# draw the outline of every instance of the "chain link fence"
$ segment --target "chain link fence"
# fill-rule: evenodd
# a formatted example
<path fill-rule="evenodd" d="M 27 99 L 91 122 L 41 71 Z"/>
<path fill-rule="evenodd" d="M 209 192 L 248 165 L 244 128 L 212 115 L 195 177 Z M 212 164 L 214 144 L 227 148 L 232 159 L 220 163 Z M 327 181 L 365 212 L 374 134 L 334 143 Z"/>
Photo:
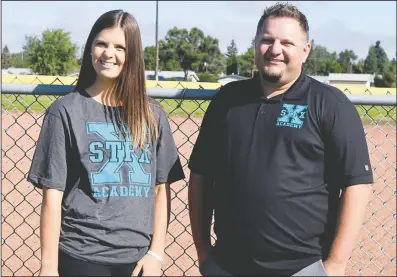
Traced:
<path fill-rule="evenodd" d="M 2 94 L 2 222 L 2 275 L 8 276 L 13 275 L 20 276 L 37 275 L 40 267 L 40 248 L 39 229 L 41 201 L 41 191 L 33 187 L 26 179 L 46 108 L 57 98 L 62 96 L 43 95 Z M 390 106 L 356 105 L 364 124 L 375 180 L 373 197 L 368 207 L 366 217 L 358 243 L 349 262 L 347 272 L 349 276 L 362 275 L 366 276 L 373 275 L 387 276 L 396 275 L 396 107 L 390 103 Z M 185 172 L 187 178 L 172 185 L 172 212 L 165 250 L 166 255 L 163 270 L 164 276 L 199 276 L 197 257 L 191 234 L 187 202 L 187 183 L 189 176 L 187 165 L 190 154 L 197 137 L 202 118 L 209 103 L 208 100 L 158 99 L 167 113 Z M 152 83 L 148 86 L 161 88 L 165 86 L 171 86 L 169 82 Z M 174 82 L 173 87 L 183 88 L 192 84 Z M 8 83 L 21 83 L 20 78 L 9 78 Z M 204 85 L 197 83 L 194 87 L 204 89 Z M 52 83 L 61 82 L 57 77 Z M 351 93 L 347 88 L 344 93 Z"/>

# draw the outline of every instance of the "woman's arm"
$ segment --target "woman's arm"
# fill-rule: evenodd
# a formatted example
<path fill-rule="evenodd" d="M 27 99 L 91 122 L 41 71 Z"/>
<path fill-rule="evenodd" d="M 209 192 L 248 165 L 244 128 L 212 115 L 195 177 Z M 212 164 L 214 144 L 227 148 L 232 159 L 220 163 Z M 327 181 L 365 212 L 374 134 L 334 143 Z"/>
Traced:
<path fill-rule="evenodd" d="M 166 183 L 162 184 L 156 185 L 155 192 L 155 202 L 154 225 L 154 230 L 152 242 L 150 248 L 150 250 L 159 255 L 163 256 L 164 252 L 166 236 L 170 218 L 171 197 L 170 196 L 170 185 Z"/>
<path fill-rule="evenodd" d="M 40 276 L 51 276 L 58 275 L 58 259 L 59 243 L 61 220 L 61 206 L 63 195 L 63 191 L 43 187 L 43 197 L 41 210 L 40 229 L 41 253 L 41 263 Z"/>
<path fill-rule="evenodd" d="M 166 236 L 170 217 L 171 198 L 170 195 L 170 185 L 166 183 L 156 185 L 155 190 L 155 202 L 154 223 L 154 227 L 153 236 L 151 244 L 149 251 L 150 254 L 145 255 L 137 264 L 137 265 L 133 272 L 132 276 L 137 276 L 143 269 L 142 276 L 161 276 L 161 263 L 160 259 L 163 259 L 164 253 Z"/>

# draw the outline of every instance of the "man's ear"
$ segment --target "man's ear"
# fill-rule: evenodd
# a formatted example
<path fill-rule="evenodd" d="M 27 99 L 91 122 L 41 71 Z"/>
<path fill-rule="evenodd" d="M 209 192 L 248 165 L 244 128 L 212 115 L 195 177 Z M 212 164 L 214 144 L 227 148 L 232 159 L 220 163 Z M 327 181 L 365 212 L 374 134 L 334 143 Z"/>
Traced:
<path fill-rule="evenodd" d="M 311 49 L 311 45 L 308 41 L 303 50 L 304 51 L 303 60 L 302 62 L 305 63 L 310 53 Z"/>

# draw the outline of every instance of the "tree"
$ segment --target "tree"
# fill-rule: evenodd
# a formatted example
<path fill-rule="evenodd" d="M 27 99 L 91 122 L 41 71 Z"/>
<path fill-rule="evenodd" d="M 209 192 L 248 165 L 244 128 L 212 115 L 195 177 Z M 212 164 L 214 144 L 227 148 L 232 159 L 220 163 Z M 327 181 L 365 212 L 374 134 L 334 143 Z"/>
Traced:
<path fill-rule="evenodd" d="M 69 33 L 65 32 L 61 29 L 56 29 L 52 30 L 46 29 L 42 34 L 41 39 L 34 36 L 25 36 L 26 41 L 23 48 L 27 54 L 27 59 L 30 65 L 29 67 L 35 72 L 42 75 L 66 75 L 77 66 L 76 55 L 76 45 L 71 42 Z"/>
<path fill-rule="evenodd" d="M 159 70 L 170 71 L 177 71 L 182 70 L 178 60 L 177 61 L 176 55 L 174 49 L 168 47 L 167 43 L 163 40 L 159 40 Z"/>
<path fill-rule="evenodd" d="M 332 54 L 331 57 L 326 60 L 320 62 L 319 69 L 319 75 L 326 76 L 328 76 L 330 72 L 331 73 L 343 73 L 343 71 L 342 67 L 335 58 L 334 58 Z M 336 57 L 336 52 L 335 55 Z"/>
<path fill-rule="evenodd" d="M 237 46 L 234 40 L 232 40 L 230 45 L 228 46 L 227 47 L 227 53 L 225 54 L 226 60 L 226 74 L 229 75 L 234 74 L 238 74 L 239 70 L 239 66 L 238 51 Z"/>
<path fill-rule="evenodd" d="M 341 65 L 343 74 L 344 73 L 352 73 L 353 71 L 353 65 L 355 61 L 356 61 L 358 57 L 354 52 L 353 50 L 345 50 L 341 52 L 340 52 L 337 60 L 340 65 Z"/>
<path fill-rule="evenodd" d="M 209 62 L 206 67 L 207 72 L 210 72 L 215 75 L 219 76 L 219 74 L 223 73 L 226 67 L 226 60 L 222 53 L 218 53 L 220 54 L 218 55 Z"/>
<path fill-rule="evenodd" d="M 185 81 L 189 70 L 193 70 L 197 72 L 206 72 L 213 73 L 220 72 L 223 68 L 222 55 L 219 49 L 219 42 L 217 39 L 204 35 L 203 31 L 195 27 L 189 31 L 185 29 L 179 29 L 175 27 L 168 31 L 164 41 L 161 43 L 159 56 L 162 65 L 169 70 L 172 68 L 176 70 L 182 69 L 185 73 Z"/>
<path fill-rule="evenodd" d="M 373 46 L 372 45 L 369 49 L 368 54 L 365 60 L 364 65 L 364 73 L 371 74 L 376 74 L 378 71 L 377 59 L 375 47 Z"/>
<path fill-rule="evenodd" d="M 11 67 L 20 68 L 29 68 L 29 64 L 26 58 L 27 54 L 23 52 L 19 52 L 21 53 L 12 53 L 10 59 L 10 65 Z"/>
<path fill-rule="evenodd" d="M 336 52 L 329 53 L 326 47 L 319 45 L 315 45 L 313 39 L 311 42 L 312 47 L 304 67 L 305 74 L 312 75 L 328 76 L 331 73 L 343 73 L 343 68 L 338 61 L 338 56 Z M 354 53 L 350 53 L 348 49 L 340 53 L 348 53 L 349 60 L 345 61 L 347 68 L 349 67 L 352 59 L 357 59 Z M 345 54 L 338 54 L 344 61 Z"/>
<path fill-rule="evenodd" d="M 231 56 L 231 57 L 227 59 L 226 70 L 226 74 L 229 75 L 235 74 L 239 74 L 239 64 L 240 62 L 238 56 Z"/>
<path fill-rule="evenodd" d="M 199 82 L 217 82 L 217 77 L 213 74 L 208 73 L 204 72 L 205 73 L 198 73 Z"/>
<path fill-rule="evenodd" d="M 1 58 L 1 67 L 2 69 L 6 69 L 10 67 L 10 52 L 7 45 L 5 45 L 2 51 Z"/>
<path fill-rule="evenodd" d="M 377 41 L 374 48 L 375 48 L 375 53 L 377 61 L 377 73 L 383 75 L 388 67 L 389 65 L 388 66 L 389 61 L 386 53 L 382 47 L 380 45 L 380 41 Z"/>
<path fill-rule="evenodd" d="M 396 74 L 396 58 L 393 58 L 390 63 L 390 67 L 389 67 L 392 73 Z"/>
<path fill-rule="evenodd" d="M 147 46 L 146 48 L 145 46 L 144 53 L 145 69 L 148 70 L 155 70 L 156 49 L 156 47 L 154 46 Z"/>
<path fill-rule="evenodd" d="M 305 63 L 304 69 L 306 74 L 311 75 L 327 75 L 335 72 L 329 70 L 336 66 L 334 62 L 330 62 L 329 60 L 336 60 L 336 55 L 332 55 L 328 51 L 326 47 L 319 45 L 315 45 L 314 40 L 312 40 L 311 43 L 312 47 L 308 57 Z"/>
<path fill-rule="evenodd" d="M 233 56 L 237 56 L 238 52 L 237 46 L 233 38 L 229 46 L 227 46 L 227 53 L 225 54 L 227 58 L 229 58 Z"/>
<path fill-rule="evenodd" d="M 357 63 L 353 64 L 353 73 L 359 74 L 363 74 L 364 72 L 365 61 L 361 59 Z"/>
<path fill-rule="evenodd" d="M 380 45 L 380 41 L 376 41 L 375 45 L 371 46 L 370 46 L 368 54 L 365 60 L 364 68 L 364 72 L 366 73 L 378 75 L 383 75 L 388 67 L 389 63 L 387 55 L 383 48 Z"/>
<path fill-rule="evenodd" d="M 250 48 L 248 48 L 246 52 L 243 55 L 239 56 L 239 75 L 247 77 L 252 77 L 252 73 L 254 69 L 254 50 L 253 43 Z"/>
<path fill-rule="evenodd" d="M 10 53 L 9 49 L 7 45 L 4 46 L 2 53 L 2 61 L 1 66 L 4 70 L 5 69 L 12 67 L 17 68 L 27 68 L 30 66 L 29 65 L 26 59 L 26 54 L 25 52 L 15 53 Z"/>
<path fill-rule="evenodd" d="M 185 80 L 187 79 L 188 71 L 192 70 L 193 64 L 198 61 L 198 53 L 194 51 L 193 44 L 189 42 L 194 39 L 189 39 L 189 32 L 185 29 L 179 29 L 175 27 L 168 31 L 163 46 L 164 55 L 163 55 L 166 59 L 166 64 L 171 60 L 176 60 L 179 64 L 180 68 L 185 72 Z M 191 31 L 191 35 L 202 35 L 202 33 L 198 32 Z M 196 37 L 196 44 L 198 40 Z"/>
<path fill-rule="evenodd" d="M 208 72 L 212 74 L 219 74 L 224 70 L 225 66 L 225 59 L 219 48 L 219 43 L 218 39 L 216 39 L 210 36 L 206 36 L 199 47 L 198 46 L 199 51 L 198 60 L 197 64 L 194 65 L 195 68 L 197 68 L 197 72 Z"/>
<path fill-rule="evenodd" d="M 385 87 L 389 88 L 392 87 L 396 87 L 396 59 L 393 59 L 389 64 L 388 62 L 388 66 L 385 72 L 384 71 L 382 82 L 378 83 L 377 86 Z"/>

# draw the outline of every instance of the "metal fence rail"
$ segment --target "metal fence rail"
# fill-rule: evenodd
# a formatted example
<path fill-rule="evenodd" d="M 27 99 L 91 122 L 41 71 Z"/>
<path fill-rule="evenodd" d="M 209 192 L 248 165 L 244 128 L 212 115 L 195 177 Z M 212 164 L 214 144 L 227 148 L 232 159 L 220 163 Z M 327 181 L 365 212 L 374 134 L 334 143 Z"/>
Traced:
<path fill-rule="evenodd" d="M 41 190 L 36 189 L 25 180 L 29 168 L 45 110 L 57 98 L 71 91 L 72 86 L 2 84 L 2 238 L 2 275 L 37 275 L 40 264 L 39 219 L 41 204 Z M 395 96 L 365 95 L 347 95 L 356 107 L 363 121 L 374 171 L 375 184 L 373 185 L 374 195 L 369 205 L 359 241 L 350 260 L 347 275 L 396 275 L 396 101 Z M 185 89 L 182 83 L 173 89 L 162 88 L 160 83 L 156 86 L 148 89 L 149 94 L 161 102 L 167 113 L 187 179 L 174 184 L 172 188 L 172 214 L 167 238 L 166 257 L 163 269 L 165 276 L 198 275 L 197 258 L 191 235 L 187 203 L 187 182 L 189 175 L 187 168 L 188 159 L 197 136 L 202 117 L 210 100 L 217 91 L 213 89 Z M 348 88 L 345 92 L 349 94 Z"/>

